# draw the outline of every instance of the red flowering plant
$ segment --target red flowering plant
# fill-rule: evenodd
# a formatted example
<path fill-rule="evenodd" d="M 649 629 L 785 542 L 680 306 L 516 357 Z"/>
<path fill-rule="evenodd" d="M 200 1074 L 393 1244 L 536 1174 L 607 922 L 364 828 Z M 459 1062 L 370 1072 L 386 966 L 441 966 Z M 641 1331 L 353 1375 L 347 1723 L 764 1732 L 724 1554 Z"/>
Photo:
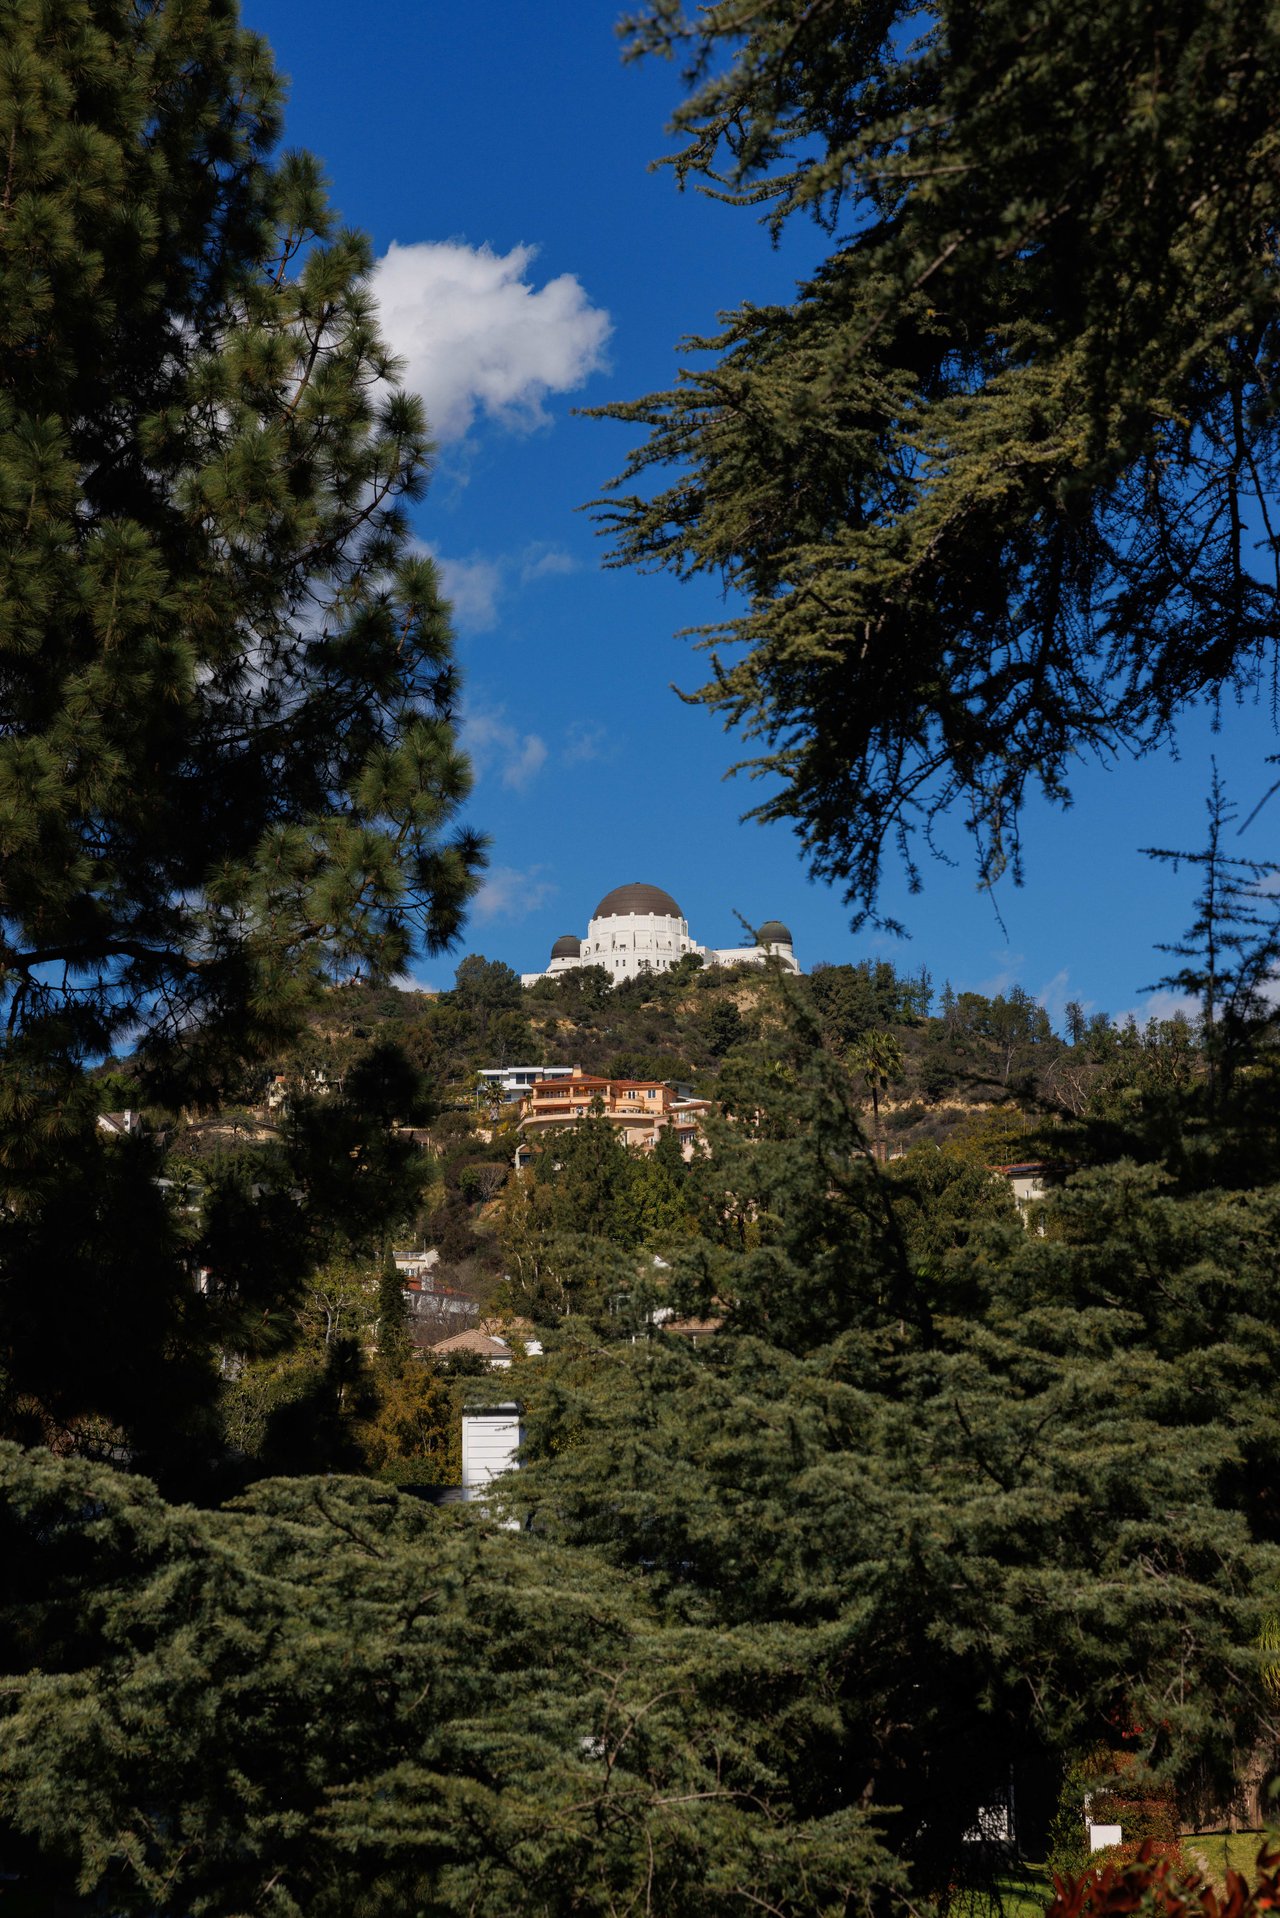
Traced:
<path fill-rule="evenodd" d="M 1148 1839 L 1133 1860 L 1115 1859 L 1065 1880 L 1055 1877 L 1055 1895 L 1045 1918 L 1172 1918 L 1245 1918 L 1280 1909 L 1280 1846 L 1264 1845 L 1258 1854 L 1253 1883 L 1234 1870 L 1227 1871 L 1225 1889 L 1221 1892 L 1201 1876 L 1189 1872 L 1173 1857 L 1158 1855 L 1155 1844 Z"/>

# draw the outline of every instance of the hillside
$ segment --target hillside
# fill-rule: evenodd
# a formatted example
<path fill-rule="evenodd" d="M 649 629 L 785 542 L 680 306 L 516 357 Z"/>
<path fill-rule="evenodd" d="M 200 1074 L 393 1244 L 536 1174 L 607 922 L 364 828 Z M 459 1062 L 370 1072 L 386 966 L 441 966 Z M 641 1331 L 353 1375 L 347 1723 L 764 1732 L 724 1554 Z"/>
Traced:
<path fill-rule="evenodd" d="M 487 1298 L 502 1266 L 487 1216 L 512 1159 L 515 1108 L 492 1108 L 476 1082 L 481 1068 L 523 1064 L 579 1066 L 587 1072 L 680 1082 L 716 1102 L 726 1080 L 757 1054 L 768 1055 L 780 1031 L 797 1016 L 811 1024 L 815 1042 L 848 1073 L 850 1097 L 879 1158 L 888 1163 L 928 1143 L 972 1161 L 996 1164 L 1041 1153 L 1091 1156 L 1082 1121 L 1095 1128 L 1145 1088 L 1187 1086 L 1198 1069 L 1193 1032 L 1184 1018 L 1152 1023 L 1144 1032 L 1069 1008 L 1067 1034 L 1055 1033 L 1046 1012 L 1018 987 L 996 996 L 934 988 L 927 974 L 905 975 L 884 959 L 818 967 L 807 977 L 782 981 L 751 966 L 704 968 L 687 959 L 669 973 L 613 987 L 601 968 L 585 968 L 526 989 L 504 962 L 471 956 L 458 967 L 454 989 L 439 994 L 352 985 L 333 990 L 297 1045 L 244 1075 L 215 1110 L 147 1113 L 151 1131 L 164 1145 L 167 1175 L 196 1195 L 240 1174 L 260 1183 L 275 1161 L 297 1167 L 300 1129 L 322 1132 L 342 1115 L 346 1153 L 355 1149 L 361 1102 L 374 1104 L 364 1119 L 388 1126 L 405 1149 L 423 1148 L 395 1229 L 397 1240 L 435 1248 L 457 1282 Z M 126 1068 L 116 1066 L 101 1078 L 104 1105 L 128 1105 L 138 1096 Z"/>

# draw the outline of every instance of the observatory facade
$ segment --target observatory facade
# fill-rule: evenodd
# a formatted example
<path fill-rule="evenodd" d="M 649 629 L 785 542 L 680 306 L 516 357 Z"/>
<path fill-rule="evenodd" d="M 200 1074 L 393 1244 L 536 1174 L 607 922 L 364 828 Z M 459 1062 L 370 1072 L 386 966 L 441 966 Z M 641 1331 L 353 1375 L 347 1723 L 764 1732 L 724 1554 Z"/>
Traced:
<path fill-rule="evenodd" d="M 667 970 L 687 954 L 697 954 L 708 964 L 762 963 L 773 956 L 789 971 L 799 972 L 789 931 L 779 920 L 769 920 L 759 928 L 755 944 L 730 948 L 710 948 L 691 938 L 687 921 L 671 894 L 656 886 L 633 881 L 606 894 L 592 915 L 584 938 L 566 933 L 555 940 L 546 971 L 521 975 L 525 986 L 584 966 L 603 966 L 616 982 L 650 972 Z"/>

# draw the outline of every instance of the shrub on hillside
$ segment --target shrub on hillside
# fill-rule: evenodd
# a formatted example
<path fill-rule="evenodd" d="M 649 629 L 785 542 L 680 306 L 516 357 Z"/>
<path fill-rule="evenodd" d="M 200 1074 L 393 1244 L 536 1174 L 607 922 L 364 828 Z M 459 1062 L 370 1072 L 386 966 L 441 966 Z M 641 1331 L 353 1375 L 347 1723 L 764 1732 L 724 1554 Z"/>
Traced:
<path fill-rule="evenodd" d="M 1068 1768 L 1056 1815 L 1050 1828 L 1049 1869 L 1055 1880 L 1066 1880 L 1087 1869 L 1090 1855 L 1087 1823 L 1119 1826 L 1123 1835 L 1122 1844 L 1106 1849 L 1108 1863 L 1124 1864 L 1146 1856 L 1162 1858 L 1176 1867 L 1186 1869 L 1179 1842 L 1179 1817 L 1176 1796 L 1168 1785 L 1142 1775 L 1135 1753 L 1099 1748 Z"/>
<path fill-rule="evenodd" d="M 1156 1855 L 1156 1841 L 1148 1841 L 1131 1862 L 1114 1861 L 1055 1883 L 1055 1896 L 1045 1918 L 1186 1918 L 1260 1918 L 1280 1905 L 1280 1847 L 1261 1849 L 1251 1883 L 1235 1871 L 1227 1871 L 1225 1892 L 1221 1893 L 1172 1857 Z"/>

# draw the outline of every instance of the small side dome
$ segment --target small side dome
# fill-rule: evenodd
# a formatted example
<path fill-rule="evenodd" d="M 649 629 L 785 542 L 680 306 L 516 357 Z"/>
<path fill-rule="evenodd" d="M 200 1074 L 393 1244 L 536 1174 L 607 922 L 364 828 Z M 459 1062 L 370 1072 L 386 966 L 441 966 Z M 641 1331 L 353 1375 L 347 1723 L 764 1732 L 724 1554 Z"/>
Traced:
<path fill-rule="evenodd" d="M 793 942 L 791 931 L 781 922 L 776 920 L 768 920 L 757 930 L 756 943 L 760 946 L 792 946 Z"/>
<path fill-rule="evenodd" d="M 582 942 L 576 935 L 565 934 L 556 939 L 551 950 L 551 959 L 555 959 L 580 956 Z"/>
<path fill-rule="evenodd" d="M 605 896 L 597 907 L 593 918 L 632 915 L 649 915 L 679 919 L 683 916 L 678 905 L 669 893 L 655 886 L 638 881 L 614 889 Z"/>

